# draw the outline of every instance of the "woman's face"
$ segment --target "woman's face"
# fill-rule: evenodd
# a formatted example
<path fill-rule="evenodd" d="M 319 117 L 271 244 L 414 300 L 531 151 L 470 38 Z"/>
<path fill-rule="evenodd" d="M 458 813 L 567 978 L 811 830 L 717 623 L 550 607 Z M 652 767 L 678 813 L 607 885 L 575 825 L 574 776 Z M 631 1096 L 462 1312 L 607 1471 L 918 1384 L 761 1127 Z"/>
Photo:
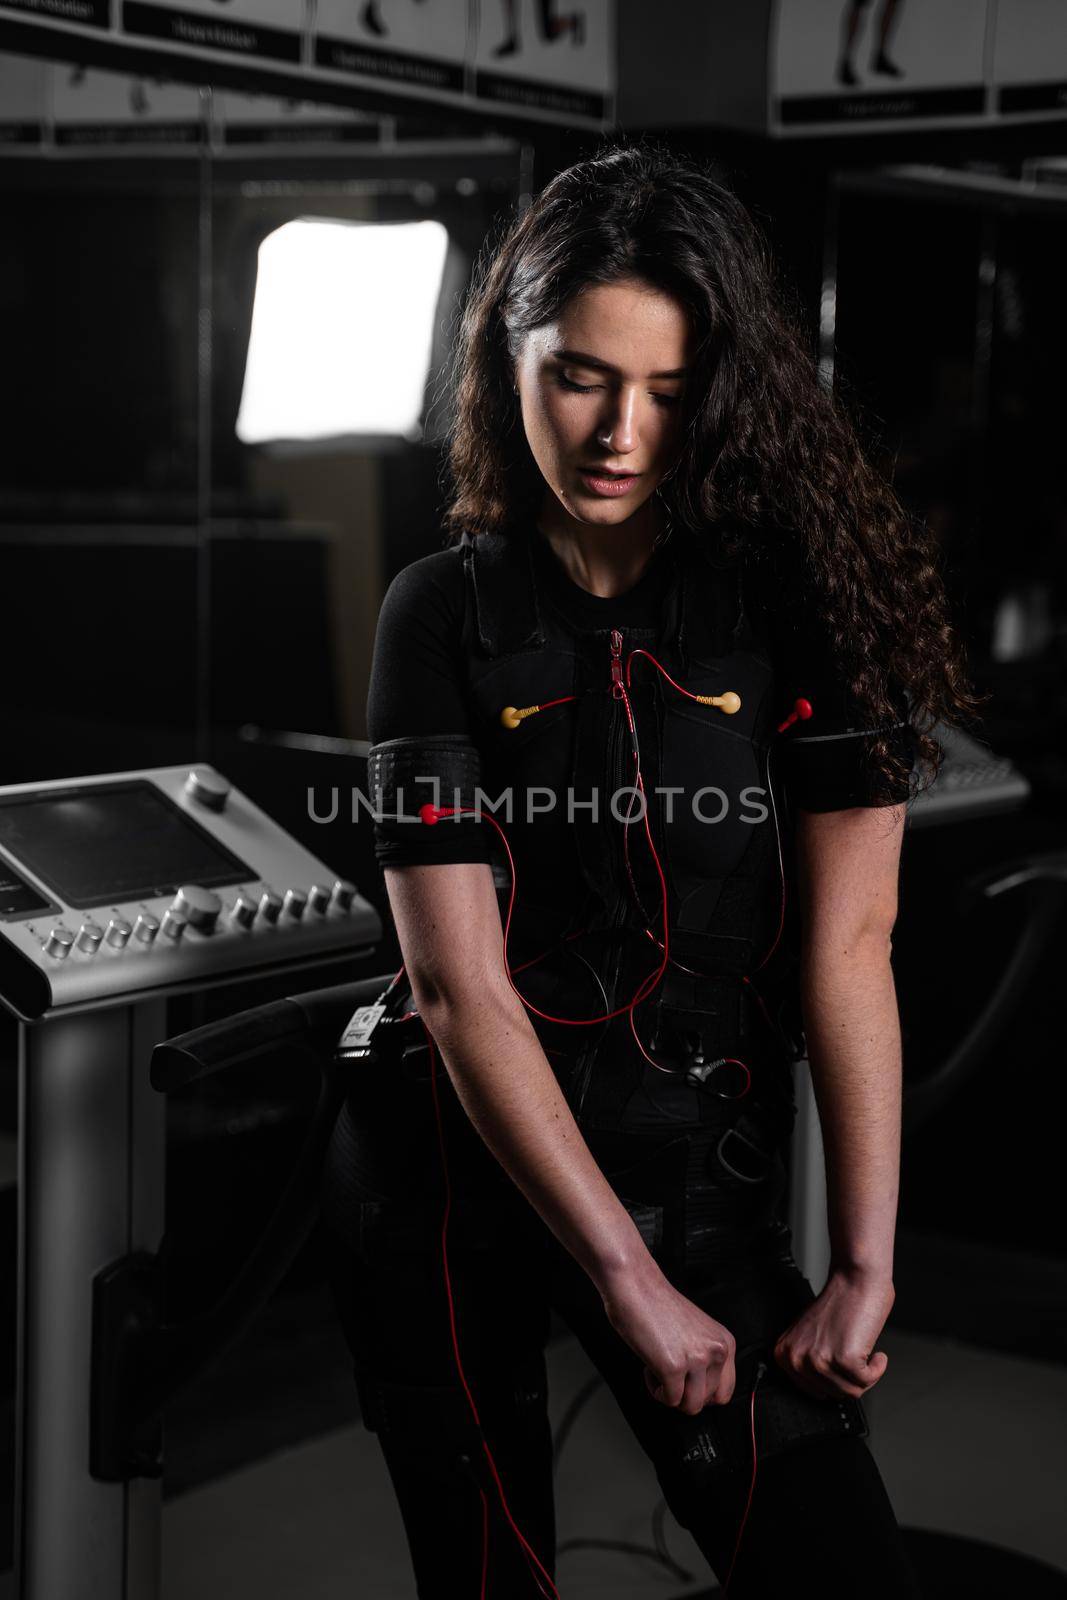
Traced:
<path fill-rule="evenodd" d="M 686 312 L 676 299 L 640 280 L 628 279 L 585 289 L 572 297 L 557 320 L 527 334 L 515 367 L 524 428 L 530 449 L 547 485 L 565 511 L 582 523 L 609 526 L 627 521 L 647 501 L 679 455 L 686 369 L 693 360 L 693 339 Z"/>

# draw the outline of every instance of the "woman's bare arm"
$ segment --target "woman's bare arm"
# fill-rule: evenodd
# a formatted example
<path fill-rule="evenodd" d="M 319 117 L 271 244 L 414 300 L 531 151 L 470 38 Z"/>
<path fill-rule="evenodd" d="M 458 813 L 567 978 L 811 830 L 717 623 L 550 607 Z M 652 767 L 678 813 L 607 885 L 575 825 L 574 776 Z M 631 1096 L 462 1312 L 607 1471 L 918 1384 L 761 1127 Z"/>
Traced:
<path fill-rule="evenodd" d="M 897 886 L 905 810 L 898 806 L 855 808 L 827 813 L 800 813 L 797 830 L 798 885 L 802 912 L 801 984 L 809 1057 L 826 1152 L 832 1262 L 843 1266 L 873 1270 L 891 1279 L 899 1174 L 901 1099 L 901 1038 L 891 957 L 891 935 L 897 913 Z"/>
<path fill-rule="evenodd" d="M 418 1008 L 435 1041 L 461 1104 L 485 1143 L 558 1238 L 598 1286 L 608 1274 L 632 1267 L 647 1252 L 633 1221 L 612 1190 L 584 1140 L 522 1004 L 508 982 L 504 968 L 502 928 L 491 870 L 485 863 L 441 864 L 386 868 L 385 879 L 408 976 Z"/>
<path fill-rule="evenodd" d="M 799 813 L 797 828 L 798 885 L 802 912 L 802 1001 L 812 1076 L 825 1146 L 831 1255 L 829 1275 L 817 1298 L 779 1338 L 775 1358 L 803 1389 L 817 1396 L 860 1395 L 884 1375 L 888 1358 L 876 1347 L 894 1299 L 893 1253 L 899 1177 L 901 1092 L 901 1042 L 891 956 L 891 934 L 896 915 L 899 860 L 905 812 L 903 806 L 852 808 L 832 813 Z"/>
<path fill-rule="evenodd" d="M 728 1402 L 735 1386 L 734 1336 L 672 1285 L 653 1258 L 585 1142 L 523 1006 L 509 984 L 504 964 L 502 928 L 491 871 L 486 863 L 444 864 L 386 868 L 387 889 L 412 991 L 464 1109 L 480 1136 L 562 1245 L 586 1272 L 600 1293 L 610 1325 L 644 1363 L 647 1386 L 656 1400 L 694 1416 L 707 1404 Z"/>

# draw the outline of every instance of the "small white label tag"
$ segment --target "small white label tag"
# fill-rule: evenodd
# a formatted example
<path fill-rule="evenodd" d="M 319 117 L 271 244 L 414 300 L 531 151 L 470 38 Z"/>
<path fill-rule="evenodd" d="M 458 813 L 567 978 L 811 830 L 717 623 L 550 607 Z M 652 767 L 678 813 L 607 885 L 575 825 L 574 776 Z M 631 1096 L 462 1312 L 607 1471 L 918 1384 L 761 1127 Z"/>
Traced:
<path fill-rule="evenodd" d="M 365 1005 L 357 1009 L 348 1023 L 339 1042 L 338 1049 L 342 1051 L 362 1048 L 368 1044 L 374 1029 L 387 1009 L 384 1003 Z"/>

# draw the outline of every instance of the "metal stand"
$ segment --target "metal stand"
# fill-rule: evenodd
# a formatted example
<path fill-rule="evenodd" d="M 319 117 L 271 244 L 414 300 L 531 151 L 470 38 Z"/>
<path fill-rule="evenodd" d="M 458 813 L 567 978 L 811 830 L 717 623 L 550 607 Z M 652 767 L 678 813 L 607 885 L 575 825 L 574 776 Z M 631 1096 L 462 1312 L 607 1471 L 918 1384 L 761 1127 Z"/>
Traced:
<path fill-rule="evenodd" d="M 161 1478 L 109 1483 L 89 1476 L 93 1277 L 105 1264 L 135 1251 L 157 1251 L 164 1227 L 166 1101 L 149 1084 L 149 1062 L 153 1046 L 167 1034 L 166 1000 L 152 997 L 134 1005 L 51 1017 L 19 1026 L 19 1135 L 15 1579 L 17 1600 L 150 1600 L 160 1589 Z"/>

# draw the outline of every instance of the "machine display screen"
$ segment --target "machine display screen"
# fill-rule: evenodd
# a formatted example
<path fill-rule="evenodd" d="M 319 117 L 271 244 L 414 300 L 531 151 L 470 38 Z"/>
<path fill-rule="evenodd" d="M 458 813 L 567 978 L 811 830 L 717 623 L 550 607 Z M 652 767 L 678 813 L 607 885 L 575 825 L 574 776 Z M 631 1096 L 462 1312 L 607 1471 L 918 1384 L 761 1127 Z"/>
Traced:
<path fill-rule="evenodd" d="M 114 902 L 145 899 L 172 893 L 184 883 L 209 887 L 254 880 L 259 875 L 232 854 L 150 782 L 142 779 L 123 783 L 95 785 L 12 796 L 0 802 L 0 844 L 71 907 L 82 908 Z"/>

